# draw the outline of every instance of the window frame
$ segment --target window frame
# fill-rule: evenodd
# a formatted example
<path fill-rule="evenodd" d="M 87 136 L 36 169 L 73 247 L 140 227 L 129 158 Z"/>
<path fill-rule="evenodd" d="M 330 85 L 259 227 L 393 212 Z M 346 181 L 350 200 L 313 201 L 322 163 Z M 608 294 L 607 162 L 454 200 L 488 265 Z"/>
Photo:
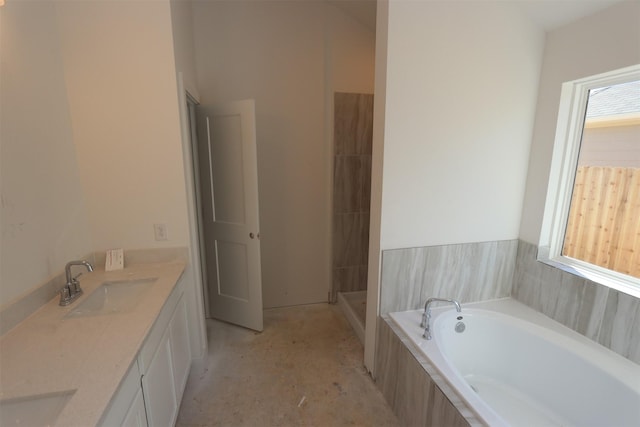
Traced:
<path fill-rule="evenodd" d="M 588 98 L 590 90 L 640 79 L 640 64 L 563 83 L 562 88 L 550 171 L 537 257 L 539 261 L 635 297 L 640 298 L 640 279 L 580 260 L 562 255 L 569 213 L 585 119 Z"/>

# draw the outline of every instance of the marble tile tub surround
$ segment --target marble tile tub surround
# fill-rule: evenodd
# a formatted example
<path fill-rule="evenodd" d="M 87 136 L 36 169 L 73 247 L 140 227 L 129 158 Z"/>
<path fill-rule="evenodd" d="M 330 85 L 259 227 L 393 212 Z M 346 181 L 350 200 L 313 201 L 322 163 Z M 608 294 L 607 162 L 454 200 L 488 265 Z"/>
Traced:
<path fill-rule="evenodd" d="M 58 295 L 59 291 L 66 282 L 64 269 L 41 286 L 40 286 L 0 309 L 0 336 L 2 336 Z M 142 264 L 166 262 L 177 260 L 187 261 L 188 257 L 188 249 L 184 247 L 164 248 L 125 250 L 125 266 Z M 106 259 L 106 251 L 92 253 L 80 258 L 89 261 L 95 267 L 103 267 Z"/>
<path fill-rule="evenodd" d="M 381 314 L 398 311 L 413 310 L 423 306 L 428 297 L 454 298 L 462 302 L 480 301 L 510 296 L 515 266 L 516 254 L 518 246 L 518 240 L 483 242 L 388 250 L 383 251 L 380 308 Z"/>
<path fill-rule="evenodd" d="M 412 343 L 400 338 L 401 332 L 394 332 L 394 323 L 387 320 L 386 313 L 420 308 L 429 296 L 461 299 L 462 303 L 510 296 L 566 326 L 635 362 L 640 364 L 640 300 L 536 261 L 537 246 L 523 241 L 512 240 L 493 242 L 388 250 L 383 252 L 380 309 L 381 315 L 378 319 L 375 365 L 376 382 L 400 420 L 407 425 L 475 425 L 479 422 L 464 404 L 456 401 L 456 395 L 428 362 L 416 351 L 412 351 Z M 441 423 L 437 410 L 449 415 L 451 407 L 460 412 L 464 420 Z M 435 397 L 442 399 L 436 409 L 430 402 Z"/>
<path fill-rule="evenodd" d="M 537 245 L 520 240 L 518 247 L 512 297 L 564 325 L 580 333 L 619 354 L 635 362 L 640 364 L 640 299 L 633 297 L 536 261 Z"/>
<path fill-rule="evenodd" d="M 387 316 L 378 317 L 376 358 L 375 359 L 376 384 L 402 424 L 409 426 L 446 426 L 450 427 L 479 426 L 484 425 L 461 400 L 424 356 L 415 348 L 413 343 L 401 333 Z"/>

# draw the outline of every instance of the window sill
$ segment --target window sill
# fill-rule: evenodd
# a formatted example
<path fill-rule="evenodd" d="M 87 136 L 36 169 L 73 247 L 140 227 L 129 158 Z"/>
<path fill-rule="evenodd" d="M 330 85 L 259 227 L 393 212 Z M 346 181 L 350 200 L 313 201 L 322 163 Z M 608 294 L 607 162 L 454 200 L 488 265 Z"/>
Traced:
<path fill-rule="evenodd" d="M 635 277 L 613 271 L 588 263 L 572 258 L 563 256 L 549 257 L 549 247 L 539 247 L 537 258 L 538 261 L 563 271 L 580 277 L 593 282 L 616 290 L 636 298 L 640 298 L 640 279 Z"/>

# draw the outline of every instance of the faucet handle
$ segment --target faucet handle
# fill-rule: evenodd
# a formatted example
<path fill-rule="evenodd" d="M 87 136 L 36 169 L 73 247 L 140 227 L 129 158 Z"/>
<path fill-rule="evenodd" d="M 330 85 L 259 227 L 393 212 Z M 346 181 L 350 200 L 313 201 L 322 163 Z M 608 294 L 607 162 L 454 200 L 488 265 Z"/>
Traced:
<path fill-rule="evenodd" d="M 72 300 L 70 284 L 65 284 L 60 291 L 60 300 L 59 305 L 61 306 L 65 306 L 70 304 Z"/>
<path fill-rule="evenodd" d="M 72 295 L 82 293 L 82 290 L 80 286 L 80 282 L 78 281 L 78 277 L 82 275 L 82 273 L 80 273 L 76 275 L 76 276 L 72 278 L 70 284 L 69 282 L 69 286 L 71 289 L 71 293 Z"/>
<path fill-rule="evenodd" d="M 64 301 L 69 300 L 70 296 L 70 288 L 67 284 L 61 288 L 59 292 L 61 296 L 61 301 Z"/>

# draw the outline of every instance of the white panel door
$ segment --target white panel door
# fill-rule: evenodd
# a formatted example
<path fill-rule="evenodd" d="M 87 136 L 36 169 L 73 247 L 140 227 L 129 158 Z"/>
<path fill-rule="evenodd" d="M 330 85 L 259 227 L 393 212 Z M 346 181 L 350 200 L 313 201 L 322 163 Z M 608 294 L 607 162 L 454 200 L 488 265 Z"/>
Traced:
<path fill-rule="evenodd" d="M 209 303 L 209 309 L 212 317 L 258 331 L 263 329 L 262 289 L 260 256 L 256 136 L 255 125 L 255 104 L 253 100 L 232 102 L 222 106 L 198 106 L 198 151 L 200 175 L 203 227 L 204 233 Z"/>

